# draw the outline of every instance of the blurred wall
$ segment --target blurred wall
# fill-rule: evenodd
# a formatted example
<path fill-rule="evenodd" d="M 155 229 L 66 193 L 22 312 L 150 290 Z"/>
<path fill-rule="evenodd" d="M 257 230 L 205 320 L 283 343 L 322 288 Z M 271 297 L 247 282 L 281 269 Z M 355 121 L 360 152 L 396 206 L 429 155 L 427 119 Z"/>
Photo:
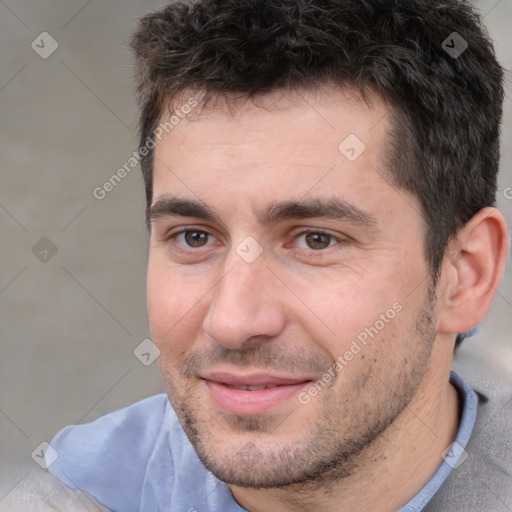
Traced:
<path fill-rule="evenodd" d="M 139 167 L 134 168 L 110 192 L 93 194 L 130 158 L 137 145 L 136 114 L 128 40 L 140 16 L 162 5 L 156 0 L 4 0 L 0 2 L 0 108 L 1 158 L 0 217 L 0 323 L 2 355 L 0 362 L 0 472 L 11 473 L 23 462 L 31 463 L 30 454 L 42 441 L 49 441 L 63 425 L 87 421 L 164 389 L 155 363 L 146 367 L 134 356 L 134 350 L 149 336 L 145 300 L 145 269 L 147 261 L 147 234 L 144 224 L 144 192 Z M 512 368 L 512 345 L 509 340 L 512 312 L 512 274 L 510 262 L 491 312 L 476 336 L 466 341 L 465 350 L 473 350 Z M 509 71 L 512 63 L 512 41 L 510 37 L 511 0 L 478 1 L 503 66 Z M 503 129 L 502 171 L 499 188 L 499 204 L 512 226 L 512 101 L 508 98 Z"/>

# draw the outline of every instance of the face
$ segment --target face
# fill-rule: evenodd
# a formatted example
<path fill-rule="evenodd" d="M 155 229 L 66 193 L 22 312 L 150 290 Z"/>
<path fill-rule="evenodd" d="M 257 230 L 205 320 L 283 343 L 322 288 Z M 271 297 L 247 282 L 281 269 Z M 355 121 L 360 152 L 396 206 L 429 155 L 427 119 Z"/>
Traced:
<path fill-rule="evenodd" d="M 391 184 L 385 169 L 390 124 L 388 108 L 375 96 L 369 105 L 348 91 L 325 91 L 321 94 L 268 98 L 233 109 L 220 105 L 183 120 L 156 145 L 148 284 L 148 308 L 153 339 L 161 351 L 159 362 L 170 400 L 188 436 L 204 464 L 220 479 L 239 486 L 276 487 L 351 473 L 355 458 L 400 415 L 422 382 L 437 329 L 423 248 L 424 226 L 417 199 Z"/>

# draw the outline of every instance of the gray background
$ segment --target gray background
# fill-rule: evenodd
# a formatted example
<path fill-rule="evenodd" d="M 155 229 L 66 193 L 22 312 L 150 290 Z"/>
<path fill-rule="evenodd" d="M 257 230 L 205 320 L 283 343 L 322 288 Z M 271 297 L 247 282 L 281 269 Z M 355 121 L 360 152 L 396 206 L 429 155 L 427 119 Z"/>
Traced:
<path fill-rule="evenodd" d="M 147 234 L 144 224 L 144 201 L 143 184 L 138 166 L 100 201 L 93 196 L 93 190 L 103 185 L 130 157 L 136 146 L 136 110 L 133 92 L 131 57 L 127 44 L 138 17 L 162 5 L 157 0 L 0 0 L 0 113 L 1 149 L 0 226 L 0 317 L 1 341 L 0 374 L 0 473 L 22 477 L 22 463 L 34 464 L 29 455 L 43 441 L 49 441 L 63 425 L 87 421 L 164 389 L 155 364 L 145 367 L 132 352 L 149 335 L 145 301 L 145 274 L 147 259 Z M 512 311 L 512 274 L 510 262 L 496 300 L 478 335 L 466 342 L 464 350 L 474 350 L 512 370 L 512 345 L 509 341 Z M 492 0 L 477 2 L 494 41 L 501 64 L 510 71 L 512 62 L 512 42 L 510 35 L 512 0 Z M 499 205 L 512 226 L 512 199 L 506 199 L 503 192 L 512 185 L 512 103 L 508 98 L 503 130 L 502 170 L 499 188 Z M 30 45 L 43 32 L 47 32 L 59 43 L 56 52 L 43 60 Z M 33 247 L 51 248 L 41 237 L 49 238 L 58 251 L 44 263 L 33 252 Z"/>

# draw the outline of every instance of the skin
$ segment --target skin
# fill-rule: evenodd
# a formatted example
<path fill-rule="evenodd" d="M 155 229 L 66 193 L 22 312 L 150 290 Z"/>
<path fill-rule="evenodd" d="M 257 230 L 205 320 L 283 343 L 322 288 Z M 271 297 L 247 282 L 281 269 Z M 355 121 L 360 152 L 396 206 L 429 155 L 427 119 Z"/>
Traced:
<path fill-rule="evenodd" d="M 250 511 L 347 510 L 393 511 L 408 502 L 426 483 L 442 462 L 441 453 L 454 439 L 459 425 L 457 392 L 449 382 L 455 335 L 479 323 L 490 305 L 503 270 L 507 250 L 505 221 L 497 209 L 485 209 L 463 229 L 447 251 L 435 294 L 423 250 L 425 227 L 417 198 L 392 184 L 385 168 L 390 128 L 388 107 L 375 95 L 369 105 L 350 90 L 325 89 L 319 92 L 269 96 L 230 108 L 220 102 L 185 119 L 157 143 L 154 164 L 154 186 L 148 278 L 148 308 L 153 339 L 161 351 L 159 362 L 172 405 L 203 463 L 219 478 L 228 483 L 235 499 Z M 307 392 L 331 368 L 331 379 L 306 404 L 299 401 L 297 392 L 265 411 L 235 413 L 218 404 L 207 381 L 211 371 L 222 371 L 242 377 L 255 374 L 278 375 L 310 382 L 300 389 Z M 293 217 L 263 221 L 263 213 L 279 202 L 328 200 L 334 198 L 349 202 L 374 220 L 366 224 L 355 218 Z M 169 206 L 169 198 L 202 202 L 216 217 L 203 219 L 190 211 L 178 215 Z M 348 361 L 345 355 L 358 335 L 384 316 L 388 321 Z M 367 146 L 356 160 L 350 162 L 337 147 L 350 134 L 355 134 Z M 262 254 L 250 263 L 240 256 L 249 236 L 256 240 Z M 346 363 L 338 372 L 332 369 L 341 356 Z M 400 310 L 389 320 L 392 307 Z M 329 236 L 310 234 L 316 229 Z"/>

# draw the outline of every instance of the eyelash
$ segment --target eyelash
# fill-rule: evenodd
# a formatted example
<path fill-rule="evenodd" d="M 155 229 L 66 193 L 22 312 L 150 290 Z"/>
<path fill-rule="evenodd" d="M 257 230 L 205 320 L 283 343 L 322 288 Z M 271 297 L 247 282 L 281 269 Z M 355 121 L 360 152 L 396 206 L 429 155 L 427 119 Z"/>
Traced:
<path fill-rule="evenodd" d="M 314 254 L 318 254 L 319 255 L 326 252 L 337 245 L 348 242 L 348 239 L 336 236 L 326 231 L 312 228 L 302 228 L 302 229 L 294 233 L 293 237 L 294 241 L 305 234 L 317 234 L 324 235 L 337 242 L 336 243 L 325 248 L 316 250 L 312 249 L 299 248 L 299 250 Z M 204 233 L 209 237 L 214 237 L 208 231 L 196 228 L 188 227 L 165 236 L 163 241 L 166 242 L 172 241 L 182 248 L 185 251 L 194 251 L 195 248 L 176 242 L 177 237 L 188 232 Z M 208 246 L 203 246 L 196 249 L 201 249 Z"/>

